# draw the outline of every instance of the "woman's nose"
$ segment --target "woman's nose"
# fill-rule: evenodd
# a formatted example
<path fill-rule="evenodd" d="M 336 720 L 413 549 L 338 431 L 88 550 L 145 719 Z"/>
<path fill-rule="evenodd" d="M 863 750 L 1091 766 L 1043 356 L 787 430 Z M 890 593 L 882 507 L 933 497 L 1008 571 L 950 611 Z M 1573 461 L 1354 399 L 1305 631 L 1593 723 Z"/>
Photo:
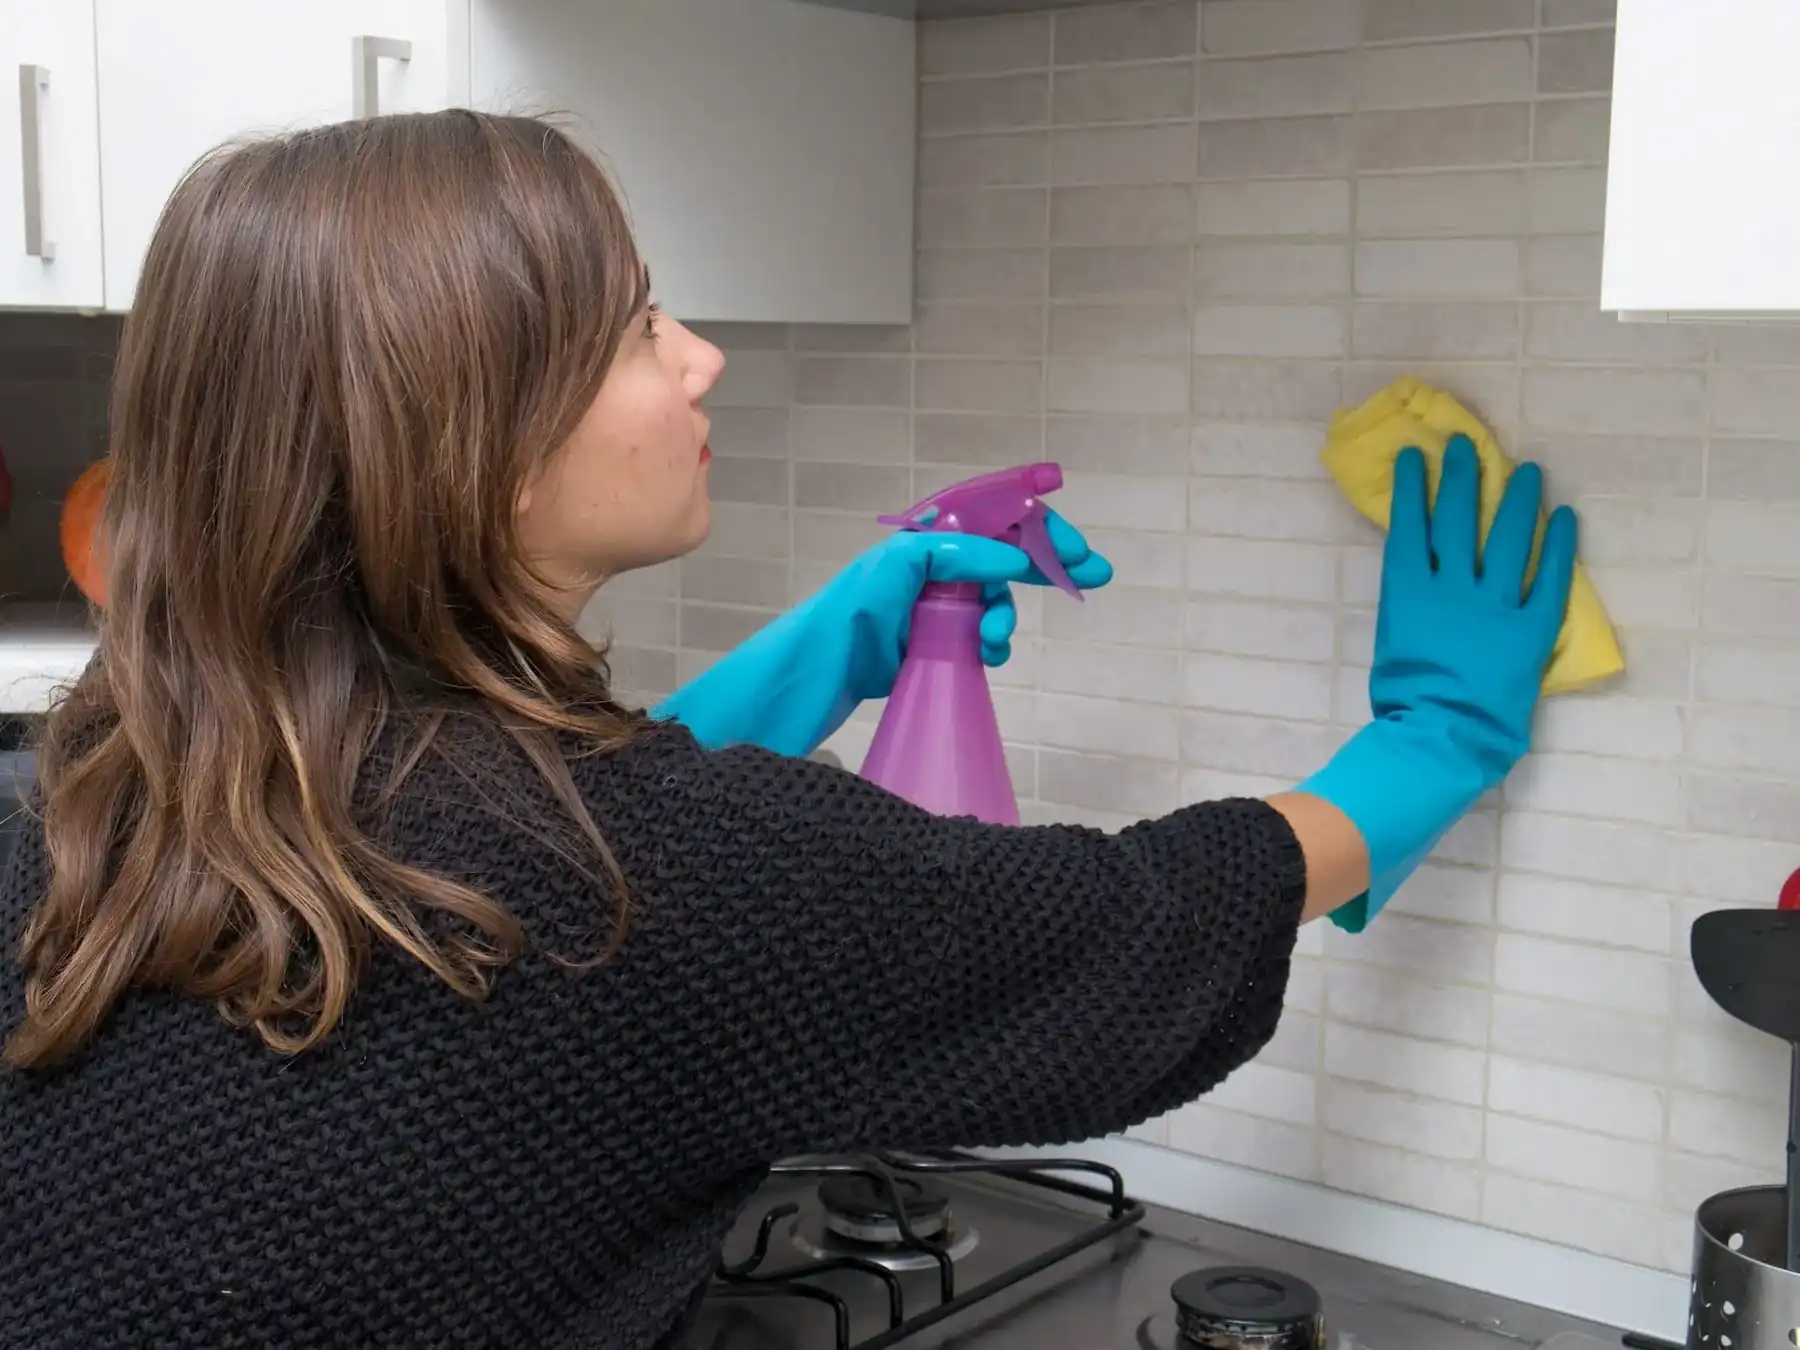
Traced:
<path fill-rule="evenodd" d="M 703 396 L 717 381 L 725 368 L 726 356 L 717 346 L 695 334 L 687 334 L 693 345 L 693 350 L 687 360 L 685 379 L 690 395 L 696 399 Z"/>

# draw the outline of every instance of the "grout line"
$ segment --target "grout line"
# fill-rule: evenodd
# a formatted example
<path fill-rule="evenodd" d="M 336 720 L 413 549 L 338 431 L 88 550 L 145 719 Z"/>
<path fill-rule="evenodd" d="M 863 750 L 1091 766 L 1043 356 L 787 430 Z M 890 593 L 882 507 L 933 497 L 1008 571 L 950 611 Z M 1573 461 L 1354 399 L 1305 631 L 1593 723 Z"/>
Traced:
<path fill-rule="evenodd" d="M 1343 299 L 1344 343 L 1338 393 L 1340 406 L 1347 402 L 1349 375 L 1353 361 L 1360 228 L 1359 185 L 1362 159 L 1361 136 L 1364 123 L 1361 92 L 1366 7 L 1358 0 L 1355 27 L 1357 36 L 1351 50 L 1350 110 L 1348 117 L 1348 165 L 1346 171 L 1349 216 L 1347 240 L 1346 294 Z M 1334 740 L 1344 740 L 1340 702 L 1345 664 L 1345 579 L 1351 553 L 1348 544 L 1333 543 L 1333 642 L 1329 698 Z M 1331 976 L 1337 964 L 1328 941 L 1320 940 L 1318 958 L 1321 975 L 1317 1078 L 1322 1092 L 1331 1078 L 1326 1058 L 1327 1030 L 1332 1023 Z M 1315 1123 L 1315 1168 L 1317 1176 L 1324 1177 L 1325 1145 L 1331 1133 L 1322 1111 Z"/>
<path fill-rule="evenodd" d="M 1179 641 L 1176 656 L 1175 723 L 1178 800 L 1185 802 L 1189 768 L 1188 753 L 1182 742 L 1185 725 L 1198 710 L 1193 707 L 1190 680 L 1192 635 L 1189 631 L 1189 618 L 1196 596 L 1193 571 L 1193 498 L 1200 475 L 1195 472 L 1195 444 L 1200 420 L 1195 405 L 1196 344 L 1195 331 L 1203 299 L 1198 295 L 1200 250 L 1205 246 L 1198 228 L 1199 190 L 1199 114 L 1209 66 L 1205 37 L 1205 5 L 1197 2 L 1189 113 L 1197 128 L 1186 205 L 1189 235 L 1186 286 L 1185 412 L 1182 452 L 1183 529 L 1178 596 Z"/>
<path fill-rule="evenodd" d="M 1524 234 L 1519 245 L 1518 274 L 1513 303 L 1516 328 L 1513 358 L 1514 384 L 1511 432 L 1523 442 L 1525 419 L 1524 397 L 1528 312 L 1524 297 L 1529 293 L 1528 269 L 1535 224 L 1531 217 L 1537 182 L 1536 152 L 1539 108 L 1534 96 L 1527 106 Z M 1485 1169 L 1489 1158 L 1489 1115 L 1495 1046 L 1495 1012 L 1499 994 L 1499 935 L 1504 929 L 1501 919 L 1501 876 L 1507 871 L 1502 846 L 1511 794 L 1504 780 L 1496 793 L 1493 867 L 1488 883 L 1491 923 L 1496 935 L 1494 948 L 1489 954 L 1491 991 L 1488 998 L 1481 1128 L 1481 1160 Z M 1530 39 L 1531 82 L 1534 93 L 1539 84 L 1539 37 L 1535 30 Z M 1541 19 L 1542 0 L 1537 0 L 1535 18 Z M 1487 1185 L 1485 1175 L 1481 1184 L 1484 1209 Z"/>
<path fill-rule="evenodd" d="M 1038 455 L 1041 460 L 1049 460 L 1049 420 L 1052 328 L 1051 320 L 1054 201 L 1057 191 L 1055 166 L 1056 132 L 1050 132 L 1047 152 L 1048 176 L 1053 181 L 1045 190 L 1040 285 L 1040 332 L 1038 426 Z M 1047 616 L 1042 596 L 1037 601 L 1038 620 L 1034 637 L 1034 663 L 1030 682 L 1033 801 L 1041 806 L 1044 738 L 1040 723 L 1044 704 L 1043 673 L 1045 659 Z M 1057 87 L 1055 56 L 1056 39 L 1062 20 L 1054 12 L 1050 16 L 1050 66 L 1046 74 L 1046 115 L 1055 124 Z"/>
<path fill-rule="evenodd" d="M 787 559 L 786 598 L 790 606 L 797 602 L 796 590 L 798 569 L 797 547 L 797 477 L 798 471 L 795 382 L 798 374 L 797 339 L 796 325 L 787 324 L 785 347 L 788 361 L 790 389 L 786 420 L 786 499 Z"/>

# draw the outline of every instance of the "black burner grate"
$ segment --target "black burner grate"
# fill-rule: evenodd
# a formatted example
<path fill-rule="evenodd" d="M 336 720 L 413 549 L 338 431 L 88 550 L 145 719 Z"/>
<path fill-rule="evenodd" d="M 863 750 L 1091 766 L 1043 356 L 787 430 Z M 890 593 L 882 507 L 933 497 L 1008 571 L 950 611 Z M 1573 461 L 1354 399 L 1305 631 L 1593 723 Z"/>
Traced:
<path fill-rule="evenodd" d="M 905 1289 L 896 1273 L 873 1261 L 846 1254 L 764 1274 L 774 1231 L 800 1211 L 796 1204 L 775 1205 L 761 1220 L 752 1254 L 738 1263 L 721 1263 L 708 1296 L 713 1299 L 797 1298 L 819 1303 L 834 1315 L 836 1350 L 882 1350 L 967 1309 L 1141 1222 L 1144 1207 L 1126 1195 L 1119 1172 L 1102 1164 L 1073 1160 L 988 1161 L 954 1153 L 907 1155 L 875 1153 L 839 1161 L 786 1163 L 772 1169 L 777 1176 L 810 1177 L 872 1191 L 885 1198 L 883 1208 L 894 1216 L 902 1246 L 934 1258 L 938 1269 L 936 1298 L 917 1310 L 908 1307 Z M 1072 1237 L 968 1289 L 958 1291 L 954 1263 L 947 1247 L 914 1231 L 903 1196 L 913 1179 L 948 1175 L 981 1175 L 1005 1178 L 1032 1187 L 1092 1202 L 1102 1213 Z M 840 1271 L 858 1272 L 884 1284 L 888 1310 L 888 1329 L 857 1343 L 851 1341 L 849 1308 L 841 1296 L 814 1282 L 816 1277 Z M 1103 1187 L 1070 1180 L 1070 1172 L 1098 1178 Z"/>

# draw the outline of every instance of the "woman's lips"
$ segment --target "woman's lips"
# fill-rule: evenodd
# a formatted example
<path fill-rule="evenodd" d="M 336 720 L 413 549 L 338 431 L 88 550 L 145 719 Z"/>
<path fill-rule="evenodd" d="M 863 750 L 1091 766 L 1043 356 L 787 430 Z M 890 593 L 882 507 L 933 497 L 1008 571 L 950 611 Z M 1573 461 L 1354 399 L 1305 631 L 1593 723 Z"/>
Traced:
<path fill-rule="evenodd" d="M 713 455 L 711 448 L 709 444 L 704 444 L 700 452 L 699 462 L 703 465 L 711 462 Z"/>

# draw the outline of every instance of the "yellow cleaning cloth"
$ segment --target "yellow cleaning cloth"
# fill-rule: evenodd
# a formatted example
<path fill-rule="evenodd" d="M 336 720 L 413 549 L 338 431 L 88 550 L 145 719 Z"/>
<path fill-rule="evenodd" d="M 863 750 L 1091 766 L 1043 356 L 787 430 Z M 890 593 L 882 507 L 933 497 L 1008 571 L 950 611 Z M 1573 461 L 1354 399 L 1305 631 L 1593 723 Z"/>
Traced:
<path fill-rule="evenodd" d="M 1514 466 L 1501 451 L 1489 430 L 1451 395 L 1410 377 L 1399 379 L 1358 407 L 1344 409 L 1333 417 L 1321 459 L 1348 499 L 1363 515 L 1384 529 L 1388 527 L 1395 461 L 1403 448 L 1418 447 L 1427 460 L 1430 493 L 1435 501 L 1445 447 L 1450 436 L 1461 432 L 1474 443 L 1481 466 L 1480 534 L 1484 541 Z M 1545 694 L 1577 691 L 1623 671 L 1624 661 L 1614 630 L 1590 581 L 1577 565 L 1566 614 L 1542 687 Z M 1542 540 L 1543 522 L 1540 518 L 1538 543 Z"/>

